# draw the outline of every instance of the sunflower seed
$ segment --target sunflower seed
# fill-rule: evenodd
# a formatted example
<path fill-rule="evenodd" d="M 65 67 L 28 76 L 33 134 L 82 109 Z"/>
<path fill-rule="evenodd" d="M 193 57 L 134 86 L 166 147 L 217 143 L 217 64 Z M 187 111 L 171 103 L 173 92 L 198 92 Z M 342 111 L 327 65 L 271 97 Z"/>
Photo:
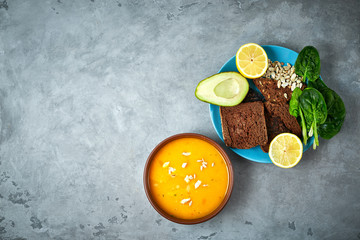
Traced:
<path fill-rule="evenodd" d="M 176 171 L 176 169 L 172 167 L 168 167 L 170 168 L 168 170 L 169 174 L 171 174 Z"/>
<path fill-rule="evenodd" d="M 181 204 L 184 204 L 190 201 L 192 199 L 189 198 L 185 198 L 187 199 L 182 199 L 181 202 Z"/>
<path fill-rule="evenodd" d="M 294 72 L 291 76 L 291 81 L 294 81 L 296 77 L 296 74 Z"/>
<path fill-rule="evenodd" d="M 280 85 L 284 88 L 290 84 L 286 82 L 284 83 L 283 83 Z"/>
<path fill-rule="evenodd" d="M 184 179 L 185 182 L 188 183 L 190 182 L 189 176 L 187 174 L 186 177 Z"/>
<path fill-rule="evenodd" d="M 195 184 L 195 189 L 196 189 L 201 185 L 201 181 L 199 179 Z"/>
<path fill-rule="evenodd" d="M 295 91 L 294 90 L 296 87 L 296 83 L 293 83 L 291 86 L 291 91 Z"/>
<path fill-rule="evenodd" d="M 270 74 L 272 79 L 276 78 L 275 77 L 275 72 L 271 72 L 271 74 Z"/>

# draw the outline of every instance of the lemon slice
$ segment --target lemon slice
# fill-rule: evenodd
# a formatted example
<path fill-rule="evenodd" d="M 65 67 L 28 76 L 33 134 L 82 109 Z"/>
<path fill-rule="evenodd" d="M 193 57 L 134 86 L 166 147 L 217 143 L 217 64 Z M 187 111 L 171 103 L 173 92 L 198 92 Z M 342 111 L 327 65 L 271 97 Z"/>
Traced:
<path fill-rule="evenodd" d="M 253 79 L 261 77 L 266 71 L 268 67 L 268 59 L 267 55 L 265 51 L 262 47 L 257 44 L 253 43 L 247 43 L 249 44 L 242 45 L 239 49 L 236 54 L 236 65 L 238 70 L 241 74 L 247 78 Z"/>
<path fill-rule="evenodd" d="M 284 168 L 290 168 L 295 166 L 299 162 L 302 157 L 303 149 L 303 145 L 300 139 L 296 135 L 289 133 L 283 133 L 276 136 L 271 142 L 269 148 L 269 156 L 271 160 L 276 166 Z"/>

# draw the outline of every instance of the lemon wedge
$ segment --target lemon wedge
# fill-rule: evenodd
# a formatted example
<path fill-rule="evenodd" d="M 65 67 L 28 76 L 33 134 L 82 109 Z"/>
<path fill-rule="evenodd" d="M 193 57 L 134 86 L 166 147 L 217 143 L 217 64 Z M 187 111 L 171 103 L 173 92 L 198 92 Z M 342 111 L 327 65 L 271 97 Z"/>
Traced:
<path fill-rule="evenodd" d="M 265 51 L 262 47 L 257 44 L 253 43 L 249 43 L 241 46 L 236 54 L 236 65 L 239 72 L 246 78 L 253 79 L 261 77 L 266 71 L 268 67 L 268 59 L 267 55 Z"/>
<path fill-rule="evenodd" d="M 277 166 L 283 168 L 291 168 L 295 166 L 301 160 L 303 151 L 303 145 L 300 139 L 295 135 L 291 133 L 283 133 L 276 136 L 271 142 L 269 148 L 269 156 L 272 162 Z"/>

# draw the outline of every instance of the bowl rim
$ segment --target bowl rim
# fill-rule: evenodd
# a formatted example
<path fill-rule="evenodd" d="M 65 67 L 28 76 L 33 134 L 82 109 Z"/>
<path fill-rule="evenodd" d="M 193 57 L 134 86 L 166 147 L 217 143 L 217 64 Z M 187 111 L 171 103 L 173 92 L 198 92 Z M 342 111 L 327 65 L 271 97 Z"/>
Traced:
<path fill-rule="evenodd" d="M 143 183 L 145 192 L 148 199 L 153 208 L 163 217 L 173 222 L 181 224 L 189 225 L 201 223 L 209 220 L 219 214 L 228 202 L 231 196 L 233 189 L 233 182 L 234 180 L 232 164 L 227 154 L 223 148 L 216 142 L 208 137 L 200 134 L 194 133 L 182 133 L 173 135 L 163 140 L 153 149 L 149 155 L 145 164 L 143 176 Z M 209 214 L 203 217 L 195 219 L 183 219 L 175 217 L 169 214 L 159 207 L 156 202 L 153 198 L 150 191 L 149 178 L 149 172 L 151 163 L 154 157 L 159 150 L 163 147 L 170 142 L 182 138 L 196 138 L 207 142 L 217 149 L 223 158 L 225 162 L 228 169 L 228 188 L 223 200 L 215 210 Z"/>

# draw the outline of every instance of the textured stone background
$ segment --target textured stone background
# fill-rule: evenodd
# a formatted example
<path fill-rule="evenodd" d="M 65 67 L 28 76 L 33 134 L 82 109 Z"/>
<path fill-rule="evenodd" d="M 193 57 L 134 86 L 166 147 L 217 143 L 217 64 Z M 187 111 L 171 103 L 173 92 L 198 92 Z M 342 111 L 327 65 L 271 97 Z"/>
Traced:
<path fill-rule="evenodd" d="M 172 1 L 158 0 L 144 1 L 106 0 L 49 0 L 45 1 L 15 0 L 0 1 L 0 239 L 8 240 L 77 239 L 345 239 L 360 239 L 360 209 L 359 112 L 360 72 L 359 63 L 360 1 L 219 1 Z M 168 136 L 183 132 L 194 132 L 206 135 L 221 143 L 212 126 L 207 105 L 194 97 L 194 90 L 199 81 L 216 72 L 232 56 L 241 45 L 248 42 L 279 45 L 298 51 L 307 45 L 315 45 L 320 53 L 322 64 L 321 73 L 327 84 L 341 95 L 347 108 L 347 116 L 341 132 L 329 141 L 321 140 L 319 149 L 307 151 L 300 164 L 293 169 L 283 170 L 269 164 L 259 164 L 248 161 L 228 151 L 234 166 L 235 182 L 233 194 L 226 208 L 215 218 L 205 223 L 193 226 L 178 225 L 163 218 L 151 207 L 143 191 L 142 178 L 143 169 L 147 156 L 155 145 Z"/>

